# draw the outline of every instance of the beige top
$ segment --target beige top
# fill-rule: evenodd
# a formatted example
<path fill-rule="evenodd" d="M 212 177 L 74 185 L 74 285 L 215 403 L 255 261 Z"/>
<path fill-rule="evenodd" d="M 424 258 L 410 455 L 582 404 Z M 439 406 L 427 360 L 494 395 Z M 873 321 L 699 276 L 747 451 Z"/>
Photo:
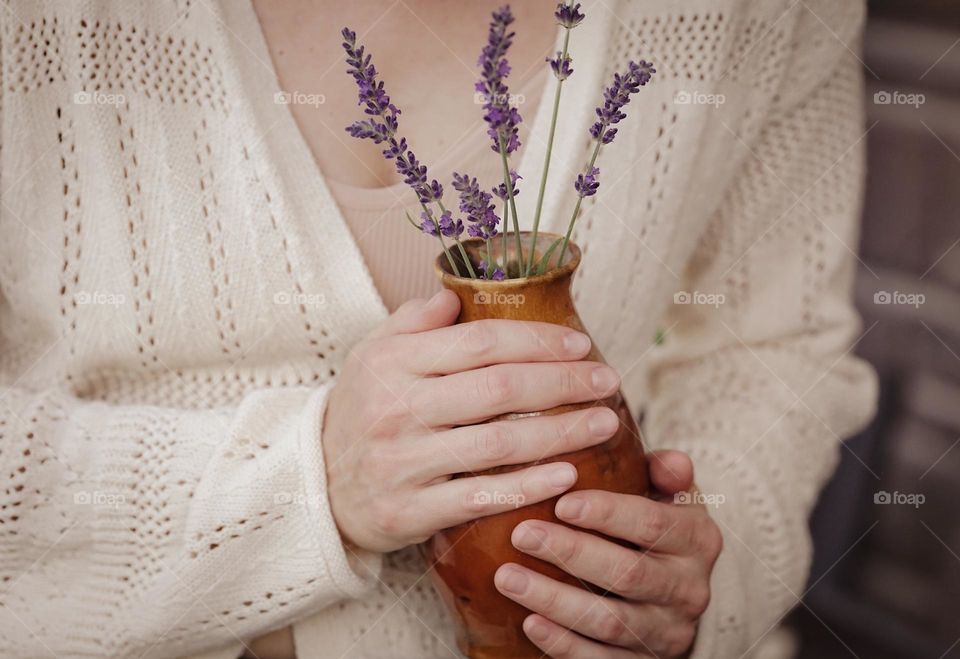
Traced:
<path fill-rule="evenodd" d="M 326 182 L 362 254 L 365 263 L 384 304 L 391 312 L 409 299 L 430 296 L 440 287 L 433 269 L 433 262 L 440 249 L 438 240 L 412 228 L 404 214 L 408 213 L 419 224 L 422 210 L 413 191 L 403 183 L 380 188 L 362 188 L 327 178 Z M 478 106 L 478 120 L 473 129 L 447 150 L 441 160 L 428 164 L 430 177 L 439 180 L 444 186 L 444 204 L 455 214 L 458 206 L 457 193 L 450 185 L 453 172 L 466 173 L 477 178 L 483 189 L 488 190 L 503 181 L 500 156 L 491 149 L 485 126 L 480 119 Z M 528 100 L 519 108 L 525 117 L 532 118 L 542 93 L 546 70 L 534 74 L 521 86 L 519 97 Z M 520 181 L 522 194 L 535 194 L 539 181 Z M 519 152 L 511 156 L 512 166 L 518 167 Z"/>
<path fill-rule="evenodd" d="M 376 574 L 352 571 L 326 496 L 322 411 L 353 345 L 385 319 L 383 304 L 287 105 L 275 101 L 280 88 L 250 2 L 11 2 L 0 36 L 0 435 L 0 583 L 0 649 L 10 657 L 181 657 L 214 648 L 235 659 L 244 640 L 293 623 L 299 659 L 437 659 L 455 656 L 454 630 L 415 547 L 388 554 Z M 572 34 L 576 73 L 565 83 L 541 230 L 561 232 L 575 202 L 571 176 L 589 155 L 587 129 L 610 70 L 637 56 L 655 60 L 658 76 L 632 100 L 616 142 L 601 154 L 601 192 L 585 201 L 574 237 L 585 253 L 574 283 L 577 309 L 608 362 L 621 373 L 623 394 L 634 409 L 643 407 L 645 444 L 689 452 L 711 515 L 724 532 L 725 548 L 712 574 L 712 601 L 700 623 L 692 659 L 786 656 L 766 651 L 770 633 L 804 591 L 812 553 L 807 518 L 845 443 L 873 414 L 877 378 L 850 350 L 862 333 L 851 303 L 863 162 L 862 67 L 854 55 L 866 3 L 825 0 L 687 0 L 683 3 L 582 0 L 587 18 Z M 530 227 L 552 103 L 532 115 L 524 105 L 521 226 Z M 675 102 L 679 92 L 725 94 L 726 103 Z M 409 268 L 429 267 L 410 254 Z M 652 346 L 658 327 L 667 338 Z"/>

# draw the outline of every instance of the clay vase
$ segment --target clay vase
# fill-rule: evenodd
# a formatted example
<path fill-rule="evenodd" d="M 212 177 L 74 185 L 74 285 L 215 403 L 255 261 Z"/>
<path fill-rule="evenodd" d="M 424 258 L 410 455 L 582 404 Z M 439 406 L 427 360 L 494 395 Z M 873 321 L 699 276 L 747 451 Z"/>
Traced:
<path fill-rule="evenodd" d="M 544 654 L 529 641 L 522 629 L 522 622 L 531 612 L 499 593 L 494 586 L 494 573 L 503 563 L 514 562 L 580 588 L 585 584 L 553 565 L 519 552 L 509 541 L 513 530 L 522 520 L 537 519 L 560 523 L 553 512 L 557 497 L 539 503 L 523 506 L 441 531 L 421 547 L 434 584 L 455 620 L 459 649 L 471 659 L 538 658 Z M 571 298 L 571 281 L 580 261 L 580 249 L 570 242 L 564 261 L 544 274 L 524 279 L 493 281 L 454 276 L 446 255 L 440 254 L 435 266 L 444 287 L 456 293 L 462 302 L 458 323 L 484 319 L 513 319 L 549 322 L 585 331 Z M 562 460 L 575 465 L 579 478 L 572 490 L 597 489 L 641 495 L 648 492 L 647 468 L 638 428 L 619 392 L 608 399 L 592 403 L 567 405 L 540 412 L 504 415 L 497 419 L 511 419 L 523 416 L 550 415 L 603 404 L 619 414 L 621 427 L 609 441 L 591 448 L 540 460 L 536 464 Z M 475 264 L 486 255 L 484 242 L 471 239 L 463 243 Z M 537 261 L 560 236 L 540 232 L 535 248 Z M 508 261 L 516 261 L 516 240 L 512 233 L 506 239 Z M 494 260 L 502 264 L 502 236 L 493 241 Z M 499 473 L 522 468 L 534 463 L 491 469 L 480 473 Z M 524 255 L 529 255 L 531 234 L 521 232 Z M 603 362 L 600 352 L 594 347 L 586 359 Z M 588 584 L 588 588 L 602 594 L 601 590 Z M 558 248 L 550 258 L 558 259 Z"/>

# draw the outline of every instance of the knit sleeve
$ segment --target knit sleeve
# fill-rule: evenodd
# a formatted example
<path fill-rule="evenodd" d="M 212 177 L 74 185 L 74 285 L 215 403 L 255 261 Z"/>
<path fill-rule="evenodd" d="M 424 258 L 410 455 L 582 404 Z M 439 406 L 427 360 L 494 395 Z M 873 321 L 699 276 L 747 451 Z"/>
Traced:
<path fill-rule="evenodd" d="M 339 536 L 326 495 L 321 429 L 328 387 L 260 390 L 247 395 L 235 408 L 191 410 L 143 406 L 122 406 L 83 401 L 58 390 L 27 391 L 5 374 L 0 392 L 0 563 L 0 643 L 11 656 L 181 656 L 256 636 L 342 599 L 361 596 L 376 574 L 354 571 Z"/>
<path fill-rule="evenodd" d="M 664 326 L 672 326 L 651 371 L 647 435 L 653 447 L 684 450 L 694 460 L 696 481 L 726 541 L 712 578 L 712 601 L 700 623 L 694 659 L 739 657 L 762 641 L 803 594 L 811 558 L 808 517 L 820 489 L 835 468 L 844 438 L 859 430 L 873 415 L 876 392 L 874 371 L 850 353 L 863 332 L 851 302 L 861 194 L 863 138 L 860 67 L 856 59 L 845 52 L 806 90 L 790 90 L 796 101 L 771 111 L 757 137 L 741 147 L 749 151 L 685 271 L 684 294 L 675 300 Z"/>

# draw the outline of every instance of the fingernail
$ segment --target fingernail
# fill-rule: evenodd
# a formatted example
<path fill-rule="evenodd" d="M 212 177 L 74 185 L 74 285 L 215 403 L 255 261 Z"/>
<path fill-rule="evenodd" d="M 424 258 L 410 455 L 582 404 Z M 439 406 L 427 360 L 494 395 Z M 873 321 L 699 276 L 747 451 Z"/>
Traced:
<path fill-rule="evenodd" d="M 562 464 L 551 467 L 547 475 L 547 479 L 550 485 L 559 489 L 566 489 L 575 483 L 577 478 L 577 473 L 574 467 L 568 464 Z"/>
<path fill-rule="evenodd" d="M 558 517 L 571 520 L 577 519 L 582 513 L 585 507 L 585 503 L 581 497 L 566 497 L 559 500 L 554 511 Z"/>
<path fill-rule="evenodd" d="M 535 550 L 541 547 L 546 537 L 546 532 L 541 528 L 528 523 L 518 525 L 514 531 L 512 540 L 513 544 L 517 549 L 524 550 Z"/>
<path fill-rule="evenodd" d="M 598 437 L 609 437 L 615 432 L 619 425 L 619 419 L 616 414 L 606 408 L 602 408 L 593 412 L 590 416 L 587 423 L 588 429 L 593 436 Z"/>
<path fill-rule="evenodd" d="M 604 393 L 609 392 L 617 387 L 619 383 L 619 378 L 614 370 L 604 365 L 593 370 L 591 377 L 594 389 L 599 393 Z"/>
<path fill-rule="evenodd" d="M 526 623 L 525 630 L 528 636 L 533 640 L 543 642 L 549 639 L 549 631 L 545 625 L 534 619 L 530 622 Z"/>
<path fill-rule="evenodd" d="M 526 590 L 529 580 L 526 574 L 516 568 L 510 567 L 501 567 L 497 572 L 495 576 L 495 583 L 499 589 L 517 594 L 521 594 Z"/>
<path fill-rule="evenodd" d="M 563 340 L 564 349 L 569 353 L 574 354 L 584 354 L 590 349 L 591 341 L 589 337 L 582 333 L 578 332 L 571 332 L 566 335 Z"/>

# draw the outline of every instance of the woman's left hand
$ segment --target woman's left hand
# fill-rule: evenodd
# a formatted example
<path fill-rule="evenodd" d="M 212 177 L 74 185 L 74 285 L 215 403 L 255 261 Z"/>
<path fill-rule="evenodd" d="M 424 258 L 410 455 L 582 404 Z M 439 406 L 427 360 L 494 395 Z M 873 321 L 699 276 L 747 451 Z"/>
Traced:
<path fill-rule="evenodd" d="M 494 577 L 498 591 L 534 612 L 524 620 L 524 632 L 546 655 L 556 658 L 682 657 L 688 653 L 695 639 L 698 621 L 710 599 L 710 575 L 723 543 L 720 530 L 708 514 L 693 484 L 693 467 L 686 453 L 666 450 L 649 456 L 651 481 L 655 490 L 652 498 L 590 490 L 568 493 L 558 500 L 555 514 L 568 524 L 594 530 L 637 545 L 639 549 L 627 548 L 583 531 L 538 520 L 525 521 L 515 528 L 511 541 L 521 551 L 554 564 L 582 581 L 594 584 L 620 597 L 605 597 L 557 581 L 513 563 L 502 565 Z"/>

